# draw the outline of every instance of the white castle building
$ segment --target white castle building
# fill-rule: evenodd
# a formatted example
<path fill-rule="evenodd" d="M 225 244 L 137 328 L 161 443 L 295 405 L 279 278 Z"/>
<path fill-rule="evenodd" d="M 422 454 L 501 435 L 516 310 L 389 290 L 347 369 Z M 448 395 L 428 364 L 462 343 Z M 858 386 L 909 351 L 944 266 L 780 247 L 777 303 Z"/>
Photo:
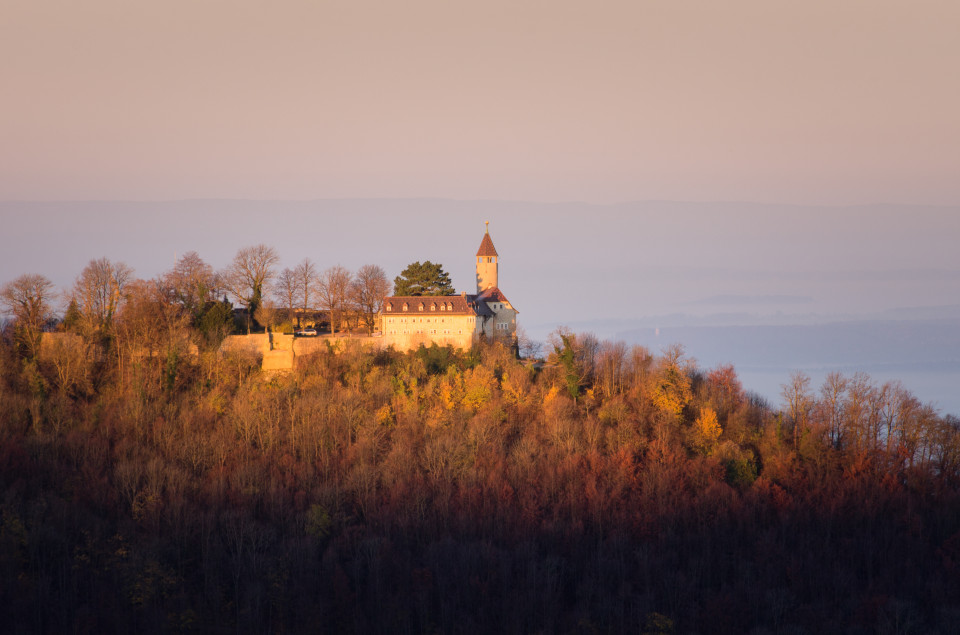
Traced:
<path fill-rule="evenodd" d="M 381 314 L 382 331 L 385 345 L 392 345 L 399 350 L 407 350 L 434 343 L 462 348 L 468 348 L 481 339 L 511 343 L 515 342 L 518 312 L 498 287 L 499 257 L 487 228 L 476 255 L 476 293 L 442 296 L 391 296 L 385 298 Z"/>

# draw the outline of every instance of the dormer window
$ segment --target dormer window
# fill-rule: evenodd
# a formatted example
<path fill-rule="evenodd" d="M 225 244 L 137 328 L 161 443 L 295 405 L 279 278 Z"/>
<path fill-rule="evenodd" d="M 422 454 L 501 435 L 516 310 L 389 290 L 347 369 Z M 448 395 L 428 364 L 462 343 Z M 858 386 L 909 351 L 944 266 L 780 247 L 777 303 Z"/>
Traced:
<path fill-rule="evenodd" d="M 422 303 L 418 305 L 418 310 L 422 312 L 424 309 L 424 305 Z"/>
<path fill-rule="evenodd" d="M 392 311 L 392 303 L 389 303 L 387 306 L 387 311 Z"/>
<path fill-rule="evenodd" d="M 436 303 L 433 303 L 430 308 L 431 308 L 431 311 L 435 311 L 436 309 Z"/>
<path fill-rule="evenodd" d="M 407 311 L 409 307 L 408 303 L 404 303 L 402 309 L 404 310 L 402 311 Z"/>

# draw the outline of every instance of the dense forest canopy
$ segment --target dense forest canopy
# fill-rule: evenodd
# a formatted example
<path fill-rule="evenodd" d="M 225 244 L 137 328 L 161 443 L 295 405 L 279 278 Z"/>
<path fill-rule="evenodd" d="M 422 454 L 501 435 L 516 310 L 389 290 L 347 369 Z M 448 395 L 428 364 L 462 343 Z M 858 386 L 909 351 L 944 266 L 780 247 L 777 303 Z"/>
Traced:
<path fill-rule="evenodd" d="M 11 281 L 0 292 L 9 315 L 0 346 L 0 619 L 10 632 L 516 632 L 765 633 L 954 632 L 960 616 L 960 422 L 919 401 L 897 383 L 878 384 L 864 374 L 832 375 L 818 388 L 799 372 L 784 384 L 782 404 L 771 405 L 747 391 L 730 365 L 703 370 L 680 346 L 657 352 L 559 329 L 542 361 L 519 360 L 501 346 L 479 345 L 468 352 L 434 346 L 407 353 L 340 345 L 299 359 L 292 373 L 264 374 L 256 354 L 220 351 L 219 340 L 238 325 L 222 299 L 227 284 L 195 255 L 155 281 L 136 280 L 123 264 L 94 260 L 79 278 L 63 320 L 56 320 L 51 286 L 28 276 Z M 349 283 L 328 310 L 345 312 L 350 292 Z M 61 337 L 41 337 L 50 328 L 65 331 Z M 271 297 L 267 277 L 259 298 Z M 377 285 L 387 278 L 368 270 Z"/>

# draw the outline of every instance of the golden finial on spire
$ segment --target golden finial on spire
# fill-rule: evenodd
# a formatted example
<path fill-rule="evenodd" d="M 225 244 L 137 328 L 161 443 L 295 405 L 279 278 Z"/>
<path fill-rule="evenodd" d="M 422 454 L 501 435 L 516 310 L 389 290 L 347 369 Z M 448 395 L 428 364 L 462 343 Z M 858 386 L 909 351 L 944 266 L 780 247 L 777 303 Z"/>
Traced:
<path fill-rule="evenodd" d="M 486 232 L 488 235 L 489 231 L 489 221 L 485 221 L 486 228 Z"/>

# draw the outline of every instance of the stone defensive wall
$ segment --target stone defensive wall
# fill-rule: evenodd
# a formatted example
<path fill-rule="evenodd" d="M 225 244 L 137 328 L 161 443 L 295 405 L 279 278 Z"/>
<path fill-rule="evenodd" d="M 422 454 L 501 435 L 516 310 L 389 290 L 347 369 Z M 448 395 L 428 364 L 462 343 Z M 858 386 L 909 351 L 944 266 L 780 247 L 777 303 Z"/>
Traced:
<path fill-rule="evenodd" d="M 384 348 L 390 345 L 383 337 L 362 335 L 358 336 L 351 335 L 337 336 L 295 337 L 291 335 L 273 333 L 238 335 L 226 336 L 220 350 L 224 352 L 244 352 L 262 355 L 262 370 L 269 371 L 292 370 L 296 357 L 326 351 L 330 347 L 337 351 L 345 350 L 349 346 L 357 346 L 374 349 Z"/>
<path fill-rule="evenodd" d="M 303 337 L 274 333 L 226 336 L 220 347 L 220 352 L 236 352 L 260 356 L 262 360 L 261 368 L 265 371 L 293 370 L 296 357 L 325 351 L 332 349 L 337 352 L 346 350 L 350 347 L 359 347 L 374 350 L 387 348 L 391 346 L 400 351 L 415 349 L 422 344 L 428 346 L 434 342 L 441 346 L 449 345 L 460 348 L 469 348 L 473 342 L 472 335 L 430 336 L 421 334 L 391 335 L 346 335 Z M 65 349 L 87 350 L 82 337 L 67 333 L 43 333 L 41 343 L 41 357 L 52 358 Z M 197 347 L 191 343 L 183 342 L 189 354 L 198 355 Z"/>
<path fill-rule="evenodd" d="M 243 351 L 249 353 L 262 355 L 262 369 L 266 371 L 292 370 L 297 357 L 325 351 L 331 348 L 335 351 L 343 351 L 350 347 L 359 347 L 374 350 L 387 348 L 391 346 L 400 351 L 416 349 L 422 344 L 428 346 L 434 342 L 440 346 L 448 345 L 459 348 L 469 348 L 473 343 L 473 334 L 443 336 L 419 334 L 373 335 L 345 335 L 305 337 L 272 333 L 263 334 L 235 335 L 226 337 L 221 346 L 221 351 Z"/>

